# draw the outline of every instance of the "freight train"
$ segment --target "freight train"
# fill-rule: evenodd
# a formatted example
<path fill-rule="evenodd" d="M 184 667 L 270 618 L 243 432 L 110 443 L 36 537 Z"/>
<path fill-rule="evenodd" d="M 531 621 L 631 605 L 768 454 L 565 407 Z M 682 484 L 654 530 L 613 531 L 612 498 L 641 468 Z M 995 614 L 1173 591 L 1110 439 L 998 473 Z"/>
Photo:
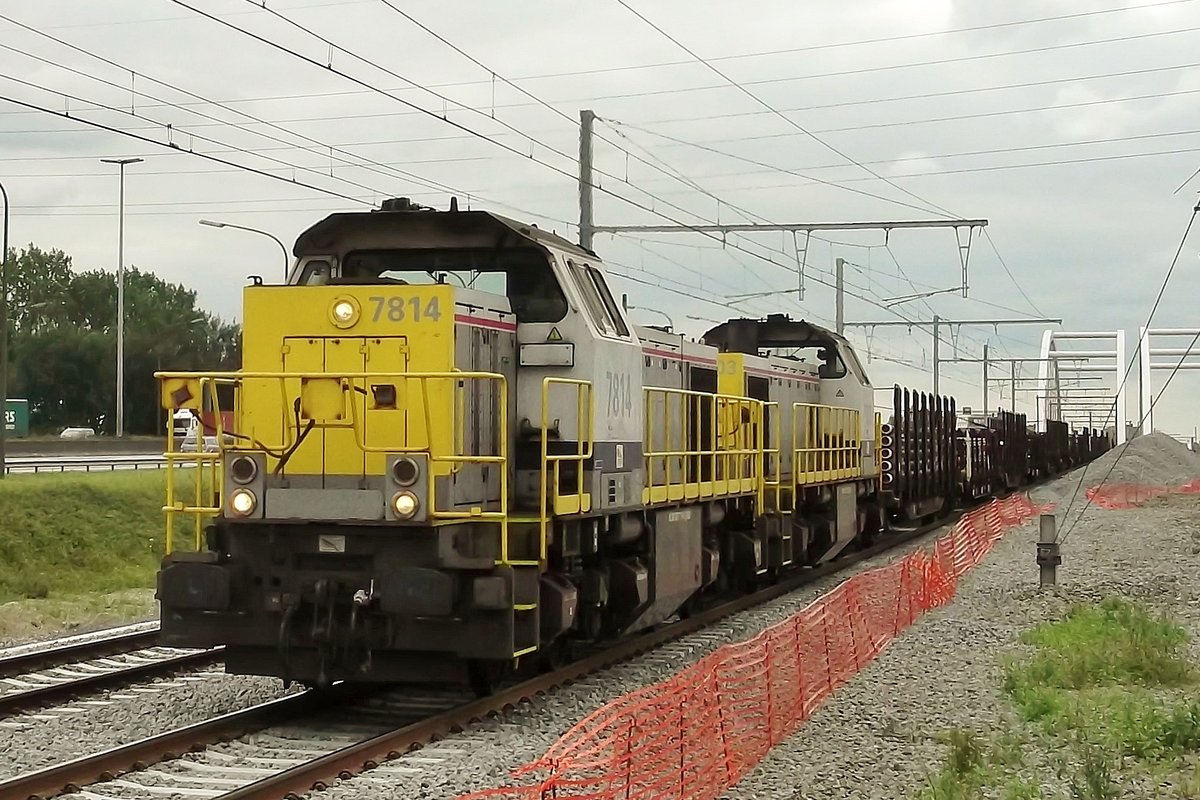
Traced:
<path fill-rule="evenodd" d="M 334 213 L 300 234 L 288 283 L 244 288 L 243 369 L 233 373 L 160 373 L 166 413 L 186 409 L 209 421 L 221 450 L 210 454 L 168 454 L 167 552 L 158 577 L 162 643 L 187 647 L 223 645 L 226 670 L 324 686 L 335 681 L 469 681 L 481 692 L 512 666 L 551 659 L 580 642 L 597 642 L 669 622 L 710 597 L 747 590 L 791 571 L 826 562 L 902 526 L 919 524 L 1097 456 L 1104 439 L 1054 426 L 1047 433 L 1028 432 L 1024 418 L 1002 413 L 980 426 L 959 428 L 953 400 L 896 389 L 891 416 L 881 419 L 865 368 L 846 338 L 816 325 L 784 316 L 727 320 L 696 341 L 664 329 L 632 325 L 615 299 L 598 255 L 547 231 L 483 211 L 434 211 L 397 198 L 368 213 Z"/>

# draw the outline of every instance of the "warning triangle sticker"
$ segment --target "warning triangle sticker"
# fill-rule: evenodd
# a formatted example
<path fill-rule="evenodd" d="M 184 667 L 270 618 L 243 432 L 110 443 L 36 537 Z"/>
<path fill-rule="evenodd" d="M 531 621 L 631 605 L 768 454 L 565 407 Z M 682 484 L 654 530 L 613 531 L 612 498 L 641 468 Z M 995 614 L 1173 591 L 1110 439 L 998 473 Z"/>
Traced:
<path fill-rule="evenodd" d="M 844 391 L 839 389 L 836 393 L 835 397 L 844 397 Z"/>
<path fill-rule="evenodd" d="M 551 342 L 558 342 L 562 341 L 562 337 L 557 327 L 556 326 L 551 329 L 548 335 L 546 341 Z"/>

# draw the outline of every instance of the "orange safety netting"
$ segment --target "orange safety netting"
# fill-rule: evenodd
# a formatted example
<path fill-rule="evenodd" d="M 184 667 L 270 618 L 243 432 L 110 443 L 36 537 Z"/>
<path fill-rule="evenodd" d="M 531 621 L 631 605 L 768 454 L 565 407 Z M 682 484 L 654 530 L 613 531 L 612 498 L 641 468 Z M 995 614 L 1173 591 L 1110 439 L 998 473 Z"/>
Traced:
<path fill-rule="evenodd" d="M 546 751 L 543 757 L 516 770 L 512 775 L 531 784 L 491 789 L 463 796 L 460 800 L 579 798 L 591 800 L 711 800 L 746 774 L 773 746 L 792 733 L 829 696 L 868 664 L 897 636 L 925 612 L 948 602 L 955 594 L 959 578 L 979 563 L 1007 529 L 1047 510 L 1021 495 L 995 501 L 964 516 L 929 552 L 917 551 L 885 566 L 855 575 L 801 610 L 745 641 L 724 645 L 667 680 L 617 698 L 580 721 Z"/>
<path fill-rule="evenodd" d="M 1086 497 L 1093 504 L 1104 509 L 1127 509 L 1135 507 L 1155 497 L 1167 494 L 1200 494 L 1200 478 L 1195 478 L 1179 486 L 1170 486 L 1123 483 L 1103 484 L 1089 488 L 1086 493 Z"/>

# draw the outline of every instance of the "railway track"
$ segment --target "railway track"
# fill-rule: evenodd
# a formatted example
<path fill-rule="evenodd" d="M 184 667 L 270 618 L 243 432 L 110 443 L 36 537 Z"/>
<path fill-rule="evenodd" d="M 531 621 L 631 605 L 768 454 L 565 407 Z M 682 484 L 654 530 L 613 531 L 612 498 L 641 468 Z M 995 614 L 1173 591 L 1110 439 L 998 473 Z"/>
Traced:
<path fill-rule="evenodd" d="M 220 648 L 209 650 L 182 650 L 157 646 L 158 625 L 117 629 L 116 635 L 72 637 L 40 646 L 23 646 L 0 651 L 0 718 L 32 708 L 60 703 L 82 694 L 104 688 L 127 685 L 147 678 L 212 663 L 220 659 Z"/>
<path fill-rule="evenodd" d="M 596 651 L 548 673 L 504 687 L 486 698 L 469 699 L 459 692 L 421 688 L 372 691 L 359 687 L 303 692 L 1 782 L 0 798 L 41 800 L 85 789 L 87 798 L 176 795 L 223 800 L 278 800 L 325 788 L 332 782 L 370 770 L 409 751 L 601 669 L 699 631 L 729 616 L 772 600 L 954 523 L 958 515 L 899 534 L 839 560 L 803 572 L 778 584 L 692 614 L 689 618 Z"/>

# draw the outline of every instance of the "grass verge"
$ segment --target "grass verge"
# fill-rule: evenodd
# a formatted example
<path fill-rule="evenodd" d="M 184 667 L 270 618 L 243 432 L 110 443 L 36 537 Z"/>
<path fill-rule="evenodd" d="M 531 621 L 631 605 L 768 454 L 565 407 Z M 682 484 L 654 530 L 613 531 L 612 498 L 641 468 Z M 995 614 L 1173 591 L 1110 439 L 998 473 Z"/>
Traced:
<path fill-rule="evenodd" d="M 55 597 L 92 592 L 104 593 L 153 585 L 153 577 L 163 551 L 162 511 L 164 476 L 159 470 L 49 475 L 10 476 L 0 484 L 0 601 Z"/>
<path fill-rule="evenodd" d="M 153 586 L 164 548 L 163 515 L 165 476 L 163 470 L 123 472 L 13 475 L 0 482 L 0 639 L 20 639 L 52 632 L 114 623 L 154 615 Z"/>
<path fill-rule="evenodd" d="M 1039 626 L 1020 637 L 1032 652 L 1004 663 L 1003 686 L 1019 718 L 1022 731 L 988 735 L 956 730 L 947 733 L 948 758 L 920 794 L 920 800 L 970 800 L 986 797 L 1020 800 L 1049 797 L 1077 800 L 1114 800 L 1118 797 L 1142 796 L 1200 800 L 1200 705 L 1191 692 L 1199 675 L 1186 656 L 1189 634 L 1172 619 L 1154 615 L 1139 605 L 1117 598 L 1072 609 L 1064 619 Z M 1131 782 L 1146 787 L 1146 794 L 1121 794 Z M 1041 750 L 1041 756 L 1029 764 L 1028 749 Z M 1019 746 L 1022 740 L 1033 748 Z"/>

